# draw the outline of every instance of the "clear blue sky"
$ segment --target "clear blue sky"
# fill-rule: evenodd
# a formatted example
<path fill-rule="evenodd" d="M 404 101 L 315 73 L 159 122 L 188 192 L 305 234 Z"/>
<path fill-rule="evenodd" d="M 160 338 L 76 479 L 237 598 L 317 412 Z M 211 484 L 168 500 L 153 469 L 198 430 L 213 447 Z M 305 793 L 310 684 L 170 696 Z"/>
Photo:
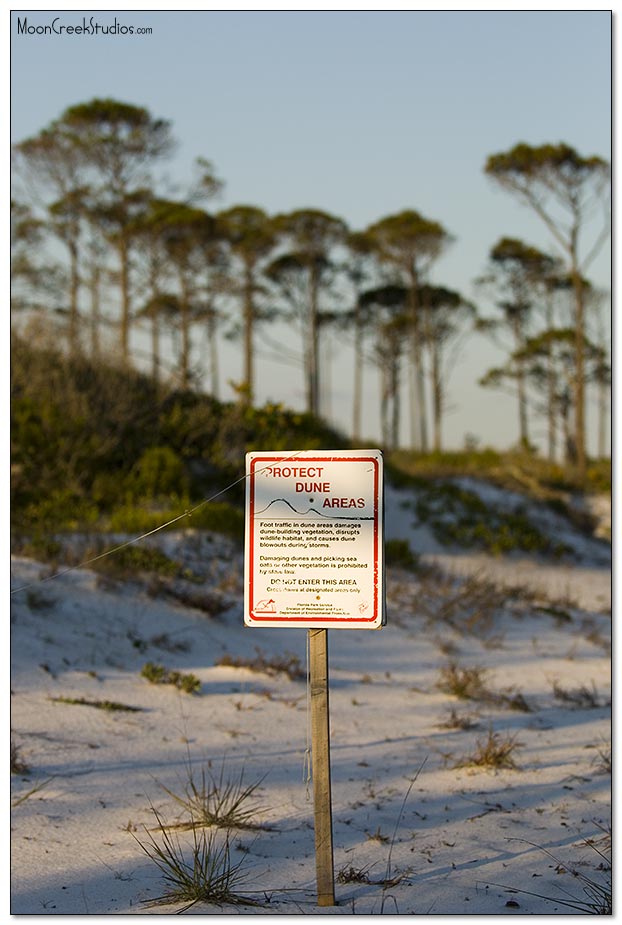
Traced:
<path fill-rule="evenodd" d="M 457 240 L 434 270 L 434 280 L 474 297 L 472 282 L 483 270 L 490 247 L 505 234 L 551 250 L 552 242 L 535 217 L 485 179 L 482 168 L 488 155 L 523 141 L 534 144 L 564 140 L 583 153 L 611 157 L 611 17 L 609 11 L 419 12 L 163 12 L 159 11 L 86 12 L 16 11 L 11 20 L 11 137 L 16 142 L 40 130 L 69 105 L 105 95 L 148 107 L 153 115 L 170 119 L 180 146 L 165 171 L 184 190 L 197 154 L 211 159 L 227 185 L 217 207 L 249 202 L 274 212 L 309 206 L 329 210 L 357 229 L 395 211 L 410 207 L 441 223 Z M 475 381 L 501 357 L 480 338 L 472 340 L 451 381 L 453 411 L 445 423 L 445 443 L 460 448 L 466 433 L 477 434 L 485 444 L 507 447 L 517 439 L 517 416 L 512 400 L 478 387 Z M 79 25 L 83 15 L 99 23 L 152 28 L 152 34 L 83 36 L 18 35 L 17 19 L 27 17 L 29 26 L 49 25 L 58 14 L 58 25 Z M 302 401 L 301 373 L 266 362 L 260 367 L 263 397 Z M 223 380 L 240 378 L 240 360 L 230 345 L 223 348 Z M 610 287 L 609 244 L 591 273 L 599 286 Z M 348 351 L 334 353 L 333 385 L 350 378 Z M 346 391 L 337 389 L 331 412 L 347 426 L 350 414 Z M 375 372 L 367 373 L 371 409 L 376 396 Z M 368 433 L 372 437 L 377 424 L 374 410 Z"/>

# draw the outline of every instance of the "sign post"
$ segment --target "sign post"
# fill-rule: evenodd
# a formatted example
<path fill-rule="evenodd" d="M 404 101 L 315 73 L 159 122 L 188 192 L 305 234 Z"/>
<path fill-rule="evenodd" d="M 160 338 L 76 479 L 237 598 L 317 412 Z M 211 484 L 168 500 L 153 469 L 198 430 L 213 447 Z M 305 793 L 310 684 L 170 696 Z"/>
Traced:
<path fill-rule="evenodd" d="M 331 793 L 327 629 L 377 629 L 385 624 L 383 534 L 383 459 L 379 450 L 309 451 L 292 452 L 255 452 L 247 454 L 244 623 L 248 626 L 304 628 L 308 629 L 317 896 L 319 906 L 335 906 Z"/>
<path fill-rule="evenodd" d="M 317 900 L 319 906 L 335 906 L 332 822 L 330 755 L 328 665 L 327 629 L 309 629 L 309 668 L 311 701 L 312 771 L 314 802 L 314 819 L 316 866 Z"/>

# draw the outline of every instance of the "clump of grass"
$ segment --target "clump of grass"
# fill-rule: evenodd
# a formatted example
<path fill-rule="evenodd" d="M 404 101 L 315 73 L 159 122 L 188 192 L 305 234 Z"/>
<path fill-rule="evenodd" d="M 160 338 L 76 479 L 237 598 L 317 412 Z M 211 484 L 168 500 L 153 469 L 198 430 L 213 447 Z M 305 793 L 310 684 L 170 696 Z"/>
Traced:
<path fill-rule="evenodd" d="M 370 883 L 368 868 L 364 868 L 358 869 L 351 865 L 350 866 L 346 865 L 338 872 L 336 880 L 339 884 L 356 883 Z"/>
<path fill-rule="evenodd" d="M 10 770 L 12 774 L 30 774 L 30 769 L 21 755 L 21 747 L 11 740 L 10 751 Z"/>
<path fill-rule="evenodd" d="M 255 672 L 275 676 L 281 673 L 285 674 L 292 680 L 300 680 L 306 678 L 306 673 L 298 656 L 288 653 L 281 656 L 267 655 L 256 646 L 255 650 L 256 654 L 254 658 L 234 657 L 228 654 L 222 656 L 214 663 L 218 665 L 238 668 L 243 667 Z"/>
<path fill-rule="evenodd" d="M 382 844 L 390 842 L 390 838 L 382 833 L 379 826 L 374 833 L 367 833 L 367 840 L 372 841 L 376 841 Z"/>
<path fill-rule="evenodd" d="M 479 576 L 475 575 L 460 581 L 456 590 L 454 581 L 444 584 L 435 577 L 424 583 L 432 598 L 431 606 L 427 608 L 429 619 L 437 626 L 440 620 L 462 635 L 475 635 L 479 638 L 484 637 L 492 631 L 502 612 L 509 610 L 515 612 L 519 602 L 523 602 L 527 595 L 524 589 L 510 589 L 496 584 Z"/>
<path fill-rule="evenodd" d="M 567 609 L 558 606 L 550 605 L 540 605 L 534 606 L 534 610 L 548 615 L 552 616 L 556 622 L 556 626 L 572 623 L 572 616 Z"/>
<path fill-rule="evenodd" d="M 35 588 L 28 590 L 26 594 L 26 601 L 28 606 L 31 611 L 40 611 L 49 609 L 54 606 L 55 600 L 41 591 Z"/>
<path fill-rule="evenodd" d="M 612 773 L 612 754 L 611 743 L 605 742 L 597 748 L 597 754 L 593 761 L 599 771 L 603 773 L 611 775 Z"/>
<path fill-rule="evenodd" d="M 611 848 L 601 850 L 592 839 L 585 839 L 584 844 L 592 849 L 596 854 L 598 861 L 596 868 L 600 875 L 597 880 L 595 874 L 586 874 L 578 866 L 568 865 L 542 846 L 529 842 L 527 844 L 542 851 L 555 862 L 557 872 L 561 873 L 568 872 L 581 886 L 583 895 L 577 895 L 560 886 L 563 897 L 551 896 L 530 891 L 504 887 L 515 893 L 521 893 L 586 914 L 612 915 L 612 873 L 610 853 Z M 504 886 L 500 884 L 493 884 L 497 886 Z"/>
<path fill-rule="evenodd" d="M 577 709 L 594 709 L 603 705 L 598 695 L 595 685 L 593 683 L 591 688 L 584 685 L 574 688 L 563 688 L 556 680 L 553 684 L 553 692 L 556 699 Z"/>
<path fill-rule="evenodd" d="M 460 668 L 453 661 L 441 669 L 440 678 L 437 685 L 443 692 L 451 694 L 463 700 L 484 700 L 490 698 L 490 692 L 485 684 L 486 671 L 480 667 Z"/>
<path fill-rule="evenodd" d="M 465 731 L 479 727 L 479 721 L 475 718 L 462 713 L 462 715 L 458 714 L 454 707 L 452 708 L 446 720 L 440 724 L 442 728 Z"/>
<path fill-rule="evenodd" d="M 502 737 L 500 733 L 496 733 L 490 727 L 486 739 L 477 739 L 474 751 L 460 760 L 454 767 L 476 767 L 496 769 L 513 769 L 517 767 L 513 757 L 514 751 L 521 745 L 516 740 L 515 736 Z"/>
<path fill-rule="evenodd" d="M 154 576 L 147 589 L 150 596 L 155 597 L 165 596 L 172 599 L 185 606 L 199 610 L 211 617 L 216 617 L 226 610 L 229 604 L 221 595 L 208 591 L 203 588 L 197 588 L 190 586 L 173 583 L 160 576 Z"/>
<path fill-rule="evenodd" d="M 213 829 L 208 831 L 192 826 L 192 842 L 184 848 L 176 835 L 172 835 L 156 810 L 151 808 L 157 820 L 156 834 L 145 829 L 146 837 L 145 841 L 130 833 L 145 853 L 161 872 L 165 890 L 154 900 L 150 900 L 149 904 L 160 905 L 184 903 L 181 913 L 199 902 L 213 904 L 257 905 L 253 900 L 240 894 L 238 890 L 245 878 L 241 868 L 245 861 L 244 855 L 236 862 L 232 862 L 229 836 L 228 832 L 223 836 Z"/>
<path fill-rule="evenodd" d="M 72 705 L 83 705 L 111 712 L 123 711 L 128 712 L 141 712 L 143 708 L 108 700 L 91 700 L 84 698 L 77 698 L 61 696 L 48 698 L 52 701 Z"/>
<path fill-rule="evenodd" d="M 438 688 L 463 700 L 470 700 L 488 703 L 523 712 L 531 712 L 531 708 L 522 694 L 510 688 L 503 692 L 494 692 L 487 687 L 485 681 L 486 671 L 480 667 L 464 668 L 458 667 L 453 661 L 441 669 L 439 682 L 437 684 Z"/>
<path fill-rule="evenodd" d="M 223 761 L 218 776 L 214 775 L 209 767 L 201 769 L 200 781 L 196 780 L 190 764 L 188 768 L 187 780 L 182 794 L 177 794 L 166 787 L 162 787 L 183 809 L 189 815 L 189 821 L 182 823 L 182 827 L 190 827 L 197 826 L 244 829 L 252 829 L 263 828 L 255 820 L 258 813 L 263 812 L 263 807 L 253 802 L 254 796 L 264 779 L 263 777 L 250 783 L 245 783 L 243 767 L 237 778 L 229 779 L 225 774 L 225 766 Z"/>
<path fill-rule="evenodd" d="M 499 703 L 513 710 L 520 712 L 532 712 L 532 708 L 528 703 L 523 695 L 520 691 L 513 692 L 511 688 L 506 692 L 498 695 Z"/>
<path fill-rule="evenodd" d="M 438 540 L 445 544 L 455 544 L 465 547 L 479 547 L 498 555 L 518 550 L 534 553 L 543 553 L 559 556 L 568 550 L 562 543 L 553 543 L 534 525 L 522 510 L 504 511 L 494 506 L 486 504 L 478 494 L 452 482 L 430 482 L 420 487 L 416 510 L 419 520 L 429 524 Z"/>
<path fill-rule="evenodd" d="M 184 674 L 178 671 L 166 669 L 164 665 L 148 662 L 142 667 L 141 676 L 147 679 L 150 683 L 159 684 L 169 684 L 186 693 L 191 694 L 200 692 L 201 682 L 195 675 L 190 673 Z"/>

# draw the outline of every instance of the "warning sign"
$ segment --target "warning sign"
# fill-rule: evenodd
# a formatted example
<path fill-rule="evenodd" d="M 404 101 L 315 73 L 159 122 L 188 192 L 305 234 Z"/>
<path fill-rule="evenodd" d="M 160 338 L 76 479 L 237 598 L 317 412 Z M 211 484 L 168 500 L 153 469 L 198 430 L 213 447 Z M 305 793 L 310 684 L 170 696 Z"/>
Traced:
<path fill-rule="evenodd" d="M 379 450 L 353 450 L 349 451 L 256 452 L 247 454 L 245 593 L 245 624 L 251 626 L 289 626 L 315 628 L 378 628 L 385 622 L 383 542 L 383 459 Z"/>

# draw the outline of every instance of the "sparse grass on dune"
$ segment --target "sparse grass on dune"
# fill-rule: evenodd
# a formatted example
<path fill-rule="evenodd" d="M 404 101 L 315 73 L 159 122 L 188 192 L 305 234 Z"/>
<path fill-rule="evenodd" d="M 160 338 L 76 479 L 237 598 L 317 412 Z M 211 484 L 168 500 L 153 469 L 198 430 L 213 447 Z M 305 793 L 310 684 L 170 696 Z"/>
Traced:
<path fill-rule="evenodd" d="M 244 767 L 235 777 L 227 775 L 224 760 L 218 774 L 214 774 L 209 766 L 201 768 L 200 779 L 195 775 L 191 763 L 187 765 L 185 782 L 182 793 L 177 793 L 166 787 L 162 788 L 182 809 L 186 817 L 178 826 L 187 828 L 199 826 L 233 829 L 258 829 L 263 827 L 257 820 L 258 815 L 264 811 L 264 807 L 256 802 L 256 795 L 266 775 L 249 783 L 245 781 Z"/>
<path fill-rule="evenodd" d="M 177 912 L 184 912 L 198 903 L 215 904 L 254 905 L 254 900 L 240 894 L 239 890 L 246 876 L 242 868 L 245 861 L 244 853 L 236 863 L 232 860 L 229 833 L 220 834 L 219 830 L 191 827 L 191 843 L 183 845 L 178 836 L 171 833 L 156 810 L 152 808 L 157 824 L 155 831 L 145 829 L 144 840 L 130 832 L 144 852 L 157 867 L 161 873 L 164 886 L 163 892 L 148 904 L 157 905 L 184 904 Z"/>
<path fill-rule="evenodd" d="M 237 668 L 246 668 L 257 673 L 263 673 L 272 676 L 282 673 L 286 675 L 292 680 L 303 680 L 307 675 L 298 656 L 288 653 L 281 655 L 269 655 L 255 647 L 256 656 L 252 657 L 234 656 L 227 654 L 220 657 L 215 663 L 216 665 Z"/>
<path fill-rule="evenodd" d="M 607 493 L 611 492 L 611 463 L 609 459 L 591 460 L 588 466 L 585 485 L 580 483 L 572 467 L 552 463 L 536 454 L 519 451 L 503 452 L 490 448 L 479 450 L 448 451 L 423 454 L 405 450 L 394 451 L 388 454 L 388 461 L 397 481 L 401 480 L 407 485 L 411 479 L 443 479 L 467 476 L 486 480 L 504 489 L 525 492 L 539 500 L 549 501 L 562 512 L 568 509 L 563 502 L 567 493 L 582 490 Z"/>
<path fill-rule="evenodd" d="M 514 759 L 514 753 L 520 746 L 515 736 L 509 735 L 504 736 L 498 732 L 494 732 L 491 726 L 486 737 L 477 740 L 473 751 L 462 758 L 453 766 L 456 768 L 469 767 L 489 769 L 516 769 L 517 766 Z"/>

